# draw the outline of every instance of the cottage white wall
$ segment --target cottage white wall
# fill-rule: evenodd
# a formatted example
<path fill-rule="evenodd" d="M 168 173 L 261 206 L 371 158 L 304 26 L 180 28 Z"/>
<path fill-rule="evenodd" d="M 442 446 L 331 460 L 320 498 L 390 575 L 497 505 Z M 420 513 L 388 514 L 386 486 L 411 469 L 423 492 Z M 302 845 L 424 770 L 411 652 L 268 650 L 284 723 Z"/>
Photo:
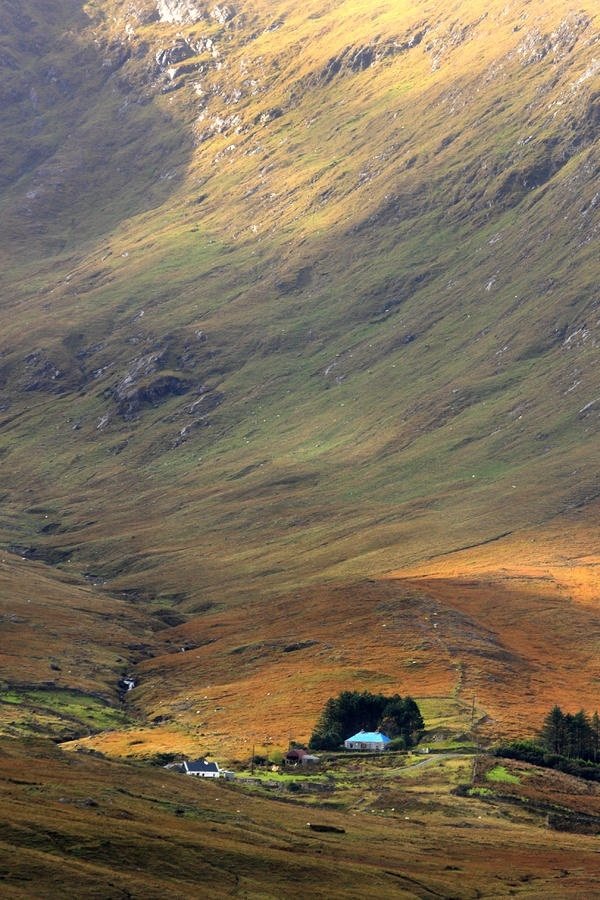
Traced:
<path fill-rule="evenodd" d="M 386 745 L 380 743 L 358 742 L 351 742 L 347 741 L 344 745 L 347 749 L 360 750 L 369 750 L 373 751 L 382 750 L 386 749 Z"/>

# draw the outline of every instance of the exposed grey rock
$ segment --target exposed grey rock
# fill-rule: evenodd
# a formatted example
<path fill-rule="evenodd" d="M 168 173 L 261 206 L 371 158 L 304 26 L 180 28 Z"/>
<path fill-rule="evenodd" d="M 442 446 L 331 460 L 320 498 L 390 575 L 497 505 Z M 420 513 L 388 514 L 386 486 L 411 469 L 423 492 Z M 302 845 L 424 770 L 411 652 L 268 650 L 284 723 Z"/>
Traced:
<path fill-rule="evenodd" d="M 572 12 L 563 19 L 555 31 L 550 34 L 542 34 L 537 27 L 526 34 L 522 42 L 517 48 L 517 53 L 523 65 L 529 65 L 539 62 L 551 53 L 554 62 L 558 62 L 572 51 L 579 37 L 589 27 L 591 19 L 583 13 Z"/>
<path fill-rule="evenodd" d="M 580 35 L 588 28 L 591 23 L 590 18 L 584 13 L 572 11 L 561 22 L 558 27 L 550 36 L 554 60 L 557 61 L 563 58 L 572 51 Z"/>
<path fill-rule="evenodd" d="M 517 53 L 520 58 L 523 65 L 530 65 L 534 63 L 539 62 L 548 54 L 551 48 L 551 43 L 548 35 L 543 35 L 536 27 L 527 33 L 517 49 Z"/>
<path fill-rule="evenodd" d="M 425 49 L 432 55 L 432 69 L 437 70 L 440 66 L 443 58 L 453 50 L 462 44 L 471 39 L 478 25 L 488 16 L 485 12 L 480 18 L 472 22 L 466 24 L 455 22 L 447 30 L 440 34 L 435 35 L 427 44 Z"/>
<path fill-rule="evenodd" d="M 196 54 L 196 52 L 187 41 L 180 39 L 172 46 L 162 49 L 157 52 L 155 57 L 157 64 L 163 68 L 176 64 Z"/>
<path fill-rule="evenodd" d="M 324 68 L 303 78 L 296 84 L 294 94 L 300 89 L 330 83 L 337 75 L 349 75 L 368 69 L 373 65 L 389 58 L 405 53 L 421 44 L 428 30 L 428 25 L 424 23 L 401 38 L 373 42 L 372 44 L 357 46 L 348 46 L 335 56 L 329 59 Z"/>
<path fill-rule="evenodd" d="M 124 11 L 126 17 L 128 21 L 140 25 L 145 25 L 157 20 L 158 16 L 157 10 L 148 4 L 147 0 L 144 2 L 130 2 Z"/>
<path fill-rule="evenodd" d="M 104 391 L 104 398 L 115 402 L 117 415 L 126 420 L 134 419 L 146 407 L 157 406 L 172 397 L 185 394 L 194 388 L 201 394 L 208 390 L 200 383 L 197 372 L 200 361 L 199 355 L 205 357 L 204 341 L 195 334 L 182 336 L 170 334 L 157 339 L 149 336 L 143 340 L 148 346 L 148 350 L 130 361 L 127 369 L 115 383 Z M 102 429 L 108 422 L 103 422 L 97 426 Z M 200 414 L 207 412 L 205 407 Z"/>
<path fill-rule="evenodd" d="M 221 24 L 225 24 L 233 18 L 236 11 L 231 5 L 217 5 L 210 12 L 211 17 Z"/>
<path fill-rule="evenodd" d="M 223 116 L 216 116 L 206 123 L 207 127 L 203 131 L 199 131 L 197 135 L 197 143 L 199 144 L 207 140 L 213 136 L 228 133 L 234 130 L 241 131 L 242 118 L 238 115 Z M 199 121 L 203 121 L 202 117 Z"/>
<path fill-rule="evenodd" d="M 265 125 L 278 118 L 283 115 L 283 109 L 278 106 L 266 110 L 259 114 L 254 120 L 255 124 Z"/>
<path fill-rule="evenodd" d="M 224 4 L 216 5 L 209 9 L 207 4 L 198 0 L 157 0 L 157 10 L 160 21 L 175 24 L 193 24 L 205 19 L 211 19 L 223 25 L 230 21 L 236 15 L 236 9 L 230 4 Z"/>
<path fill-rule="evenodd" d="M 209 391 L 207 388 L 201 387 L 202 394 L 200 398 L 192 403 L 189 409 L 189 413 L 196 414 L 200 413 L 204 415 L 216 409 L 223 402 L 224 396 L 221 392 L 215 391 Z"/>
<path fill-rule="evenodd" d="M 122 380 L 118 382 L 113 391 L 113 396 L 119 400 L 124 399 L 129 393 L 139 380 L 154 373 L 160 368 L 164 358 L 164 351 L 158 351 L 143 355 L 133 362 L 129 370 Z"/>
<path fill-rule="evenodd" d="M 157 0 L 157 9 L 160 21 L 175 24 L 193 24 L 205 18 L 206 14 L 206 7 L 204 3 L 196 2 L 196 0 Z"/>
<path fill-rule="evenodd" d="M 189 45 L 193 50 L 197 54 L 208 52 L 214 56 L 219 55 L 214 40 L 209 37 L 204 37 L 194 41 L 189 41 Z"/>
<path fill-rule="evenodd" d="M 27 356 L 24 361 L 27 368 L 30 372 L 26 378 L 24 389 L 29 392 L 32 391 L 46 391 L 55 393 L 64 391 L 66 388 L 62 382 L 65 376 L 65 371 L 56 364 L 52 359 L 48 358 L 44 351 L 35 351 Z"/>
<path fill-rule="evenodd" d="M 149 383 L 135 387 L 119 400 L 117 407 L 118 414 L 124 419 L 128 420 L 135 417 L 143 406 L 157 406 L 172 396 L 180 396 L 190 390 L 192 386 L 190 381 L 174 375 L 160 375 Z"/>

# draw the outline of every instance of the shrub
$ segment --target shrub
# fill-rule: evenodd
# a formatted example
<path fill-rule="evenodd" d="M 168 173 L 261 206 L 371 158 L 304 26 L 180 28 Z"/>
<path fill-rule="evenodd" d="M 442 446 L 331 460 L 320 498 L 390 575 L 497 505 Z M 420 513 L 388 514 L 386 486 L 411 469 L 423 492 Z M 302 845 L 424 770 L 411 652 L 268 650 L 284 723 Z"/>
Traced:
<path fill-rule="evenodd" d="M 591 762 L 586 760 L 569 758 L 556 753 L 549 753 L 541 746 L 531 741 L 517 741 L 497 747 L 494 751 L 494 756 L 520 760 L 543 767 L 556 769 L 575 776 L 589 780 L 600 781 L 600 765 Z"/>

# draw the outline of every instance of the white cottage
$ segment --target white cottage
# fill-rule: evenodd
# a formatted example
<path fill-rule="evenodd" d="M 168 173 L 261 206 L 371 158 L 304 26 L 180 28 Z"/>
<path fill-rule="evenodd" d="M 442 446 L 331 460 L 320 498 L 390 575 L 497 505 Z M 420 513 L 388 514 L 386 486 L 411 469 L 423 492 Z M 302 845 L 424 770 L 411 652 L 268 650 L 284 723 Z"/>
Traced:
<path fill-rule="evenodd" d="M 218 778 L 222 776 L 217 762 L 209 762 L 204 759 L 199 759 L 197 760 L 184 762 L 184 768 L 185 774 L 199 777 Z"/>
<path fill-rule="evenodd" d="M 361 729 L 361 731 L 344 741 L 344 747 L 351 750 L 382 751 L 386 749 L 391 740 L 387 735 L 379 732 L 367 732 Z"/>

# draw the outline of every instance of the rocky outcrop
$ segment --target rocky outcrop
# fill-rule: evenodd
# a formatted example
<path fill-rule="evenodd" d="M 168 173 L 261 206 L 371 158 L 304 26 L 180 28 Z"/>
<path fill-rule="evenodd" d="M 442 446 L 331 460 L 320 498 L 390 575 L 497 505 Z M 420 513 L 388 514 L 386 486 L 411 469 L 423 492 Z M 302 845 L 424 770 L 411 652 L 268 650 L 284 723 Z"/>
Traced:
<path fill-rule="evenodd" d="M 292 91 L 292 98 L 296 98 L 307 89 L 321 85 L 326 85 L 339 75 L 351 75 L 361 72 L 382 61 L 407 52 L 420 45 L 428 30 L 427 24 L 421 24 L 403 37 L 370 43 L 365 45 L 350 45 L 335 56 L 330 58 L 320 71 L 314 72 L 297 82 Z"/>
<path fill-rule="evenodd" d="M 220 24 L 225 24 L 233 18 L 235 14 L 235 9 L 230 5 L 222 5 L 213 7 L 210 12 L 211 17 Z"/>
<path fill-rule="evenodd" d="M 43 391 L 55 393 L 62 393 L 66 388 L 64 382 L 65 370 L 42 351 L 34 351 L 25 358 L 25 365 L 28 372 L 24 386 L 25 391 Z"/>
<path fill-rule="evenodd" d="M 157 0 L 157 9 L 160 21 L 168 23 L 179 24 L 192 24 L 197 22 L 205 17 L 205 4 L 196 2 L 193 0 Z"/>
<path fill-rule="evenodd" d="M 194 392 L 197 397 L 188 411 L 182 412 L 180 417 L 187 419 L 186 425 L 180 427 L 180 437 L 186 437 L 197 423 L 198 418 L 203 419 L 208 411 L 220 403 L 220 397 L 211 391 L 200 378 L 200 370 L 204 371 L 211 352 L 206 347 L 206 337 L 202 331 L 191 335 L 184 336 L 173 334 L 157 339 L 148 337 L 144 339 L 147 349 L 131 361 L 126 371 L 114 385 L 105 390 L 104 398 L 114 402 L 116 415 L 127 421 L 137 418 L 144 408 L 159 406 L 171 398 Z M 110 421 L 112 414 L 108 414 L 102 428 Z"/>
<path fill-rule="evenodd" d="M 156 54 L 155 58 L 157 63 L 161 68 L 174 65 L 190 57 L 195 55 L 195 51 L 186 40 L 180 39 L 172 46 L 159 50 Z"/>
<path fill-rule="evenodd" d="M 187 40 L 182 38 L 178 39 L 175 43 L 158 51 L 155 56 L 156 62 L 161 68 L 165 68 L 173 66 L 191 57 L 206 53 L 210 53 L 212 57 L 218 55 L 217 49 L 214 40 L 209 37 L 196 40 Z"/>
<path fill-rule="evenodd" d="M 160 21 L 173 24 L 193 24 L 202 20 L 211 19 L 223 25 L 230 21 L 236 14 L 235 8 L 229 4 L 222 4 L 213 6 L 196 0 L 157 0 L 157 10 Z"/>
<path fill-rule="evenodd" d="M 437 71 L 445 57 L 458 47 L 472 39 L 478 27 L 487 17 L 487 13 L 484 13 L 481 17 L 471 22 L 467 23 L 454 22 L 447 30 L 433 35 L 426 45 L 425 49 L 431 55 L 432 61 L 432 69 Z"/>
<path fill-rule="evenodd" d="M 534 28 L 526 34 L 516 50 L 517 56 L 523 65 L 527 66 L 541 61 L 550 54 L 553 62 L 558 62 L 571 53 L 580 36 L 589 26 L 591 21 L 587 15 L 583 13 L 572 12 L 563 19 L 555 31 L 549 34 L 543 34 L 538 28 Z"/>
<path fill-rule="evenodd" d="M 325 83 L 329 82 L 338 74 L 343 72 L 356 73 L 371 67 L 375 62 L 404 53 L 420 44 L 426 32 L 426 29 L 420 29 L 405 39 L 387 41 L 361 46 L 351 46 L 344 49 L 340 54 L 330 59 L 320 74 L 319 80 Z"/>
<path fill-rule="evenodd" d="M 276 106 L 263 111 L 255 117 L 254 122 L 255 125 L 266 125 L 280 117 L 284 114 L 283 108 Z"/>
<path fill-rule="evenodd" d="M 136 385 L 120 396 L 116 394 L 118 415 L 125 420 L 129 420 L 135 418 L 144 406 L 157 406 L 173 396 L 179 396 L 189 391 L 193 385 L 191 381 L 172 374 L 163 374 L 140 385 Z"/>

